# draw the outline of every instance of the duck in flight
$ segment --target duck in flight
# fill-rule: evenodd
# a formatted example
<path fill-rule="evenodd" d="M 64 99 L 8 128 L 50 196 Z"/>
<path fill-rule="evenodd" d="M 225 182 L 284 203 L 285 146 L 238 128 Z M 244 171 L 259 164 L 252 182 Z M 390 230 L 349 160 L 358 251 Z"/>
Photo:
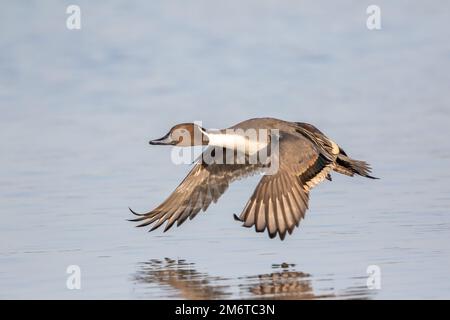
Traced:
<path fill-rule="evenodd" d="M 314 126 L 306 123 L 290 122 L 272 118 L 257 118 L 247 120 L 223 130 L 207 130 L 194 123 L 185 123 L 176 125 L 162 138 L 150 141 L 151 145 L 166 145 L 186 147 L 201 145 L 207 146 L 187 176 L 167 199 L 152 211 L 142 214 L 129 210 L 138 217 L 129 221 L 141 222 L 138 227 L 151 226 L 151 232 L 166 222 L 164 231 L 169 230 L 175 223 L 179 226 L 188 219 L 192 219 L 201 211 L 206 211 L 211 202 L 215 203 L 233 181 L 258 173 L 264 174 L 240 215 L 233 216 L 246 227 L 254 227 L 257 232 L 267 231 L 270 238 L 274 238 L 278 234 L 282 241 L 287 233 L 291 234 L 303 218 L 308 207 L 309 195 L 311 189 L 325 179 L 330 180 L 332 171 L 349 176 L 359 175 L 368 178 L 377 179 L 370 175 L 372 169 L 366 162 L 350 158 L 343 149 Z M 265 162 L 252 155 L 267 155 Z M 247 132 L 257 132 L 252 136 Z"/>

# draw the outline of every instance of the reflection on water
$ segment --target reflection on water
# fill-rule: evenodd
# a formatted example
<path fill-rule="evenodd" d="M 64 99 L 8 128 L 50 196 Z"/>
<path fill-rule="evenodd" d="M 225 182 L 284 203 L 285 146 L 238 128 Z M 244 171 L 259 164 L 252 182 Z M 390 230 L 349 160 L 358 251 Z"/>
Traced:
<path fill-rule="evenodd" d="M 247 277 L 245 280 L 249 282 L 240 286 L 244 288 L 256 298 L 294 299 L 311 299 L 330 298 L 336 296 L 332 293 L 324 294 L 314 294 L 311 282 L 311 275 L 307 273 L 286 269 L 270 273 Z"/>
<path fill-rule="evenodd" d="M 168 286 L 176 291 L 177 295 L 185 299 L 218 299 L 227 297 L 226 286 L 216 284 L 222 280 L 220 277 L 212 277 L 205 273 L 196 272 L 192 263 L 188 263 L 184 260 L 173 260 L 165 257 L 164 261 L 153 259 L 148 262 L 143 263 L 141 268 L 138 272 L 135 279 L 138 281 L 151 284 L 158 284 L 164 286 Z"/>
<path fill-rule="evenodd" d="M 270 273 L 247 276 L 234 279 L 211 276 L 207 273 L 198 272 L 193 263 L 189 263 L 182 259 L 178 260 L 166 258 L 163 260 L 153 259 L 147 262 L 141 263 L 139 268 L 134 278 L 139 283 L 164 287 L 170 291 L 171 298 L 194 299 L 223 299 L 230 298 L 294 300 L 307 299 L 331 299 L 335 298 L 354 299 L 370 299 L 373 293 L 364 287 L 351 287 L 340 293 L 335 293 L 332 287 L 327 292 L 316 293 L 312 285 L 313 279 L 310 274 L 295 270 L 295 265 L 286 263 L 271 265 L 276 271 Z M 238 293 L 233 295 L 234 288 L 238 288 Z"/>

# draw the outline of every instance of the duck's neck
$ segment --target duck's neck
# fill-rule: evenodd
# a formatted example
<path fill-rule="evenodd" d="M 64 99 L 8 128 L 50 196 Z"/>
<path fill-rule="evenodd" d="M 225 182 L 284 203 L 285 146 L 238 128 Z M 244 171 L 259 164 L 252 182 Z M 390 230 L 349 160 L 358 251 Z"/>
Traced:
<path fill-rule="evenodd" d="M 238 151 L 247 154 L 253 154 L 266 147 L 268 143 L 266 139 L 255 137 L 250 137 L 246 135 L 235 132 L 231 130 L 208 130 L 206 133 L 209 142 L 208 144 L 209 146 L 220 147 Z"/>

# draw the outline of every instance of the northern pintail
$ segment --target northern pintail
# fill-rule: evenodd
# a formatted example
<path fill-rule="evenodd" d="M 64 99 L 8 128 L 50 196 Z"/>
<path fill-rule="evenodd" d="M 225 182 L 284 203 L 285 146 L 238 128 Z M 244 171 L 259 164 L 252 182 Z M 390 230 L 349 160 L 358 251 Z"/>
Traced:
<path fill-rule="evenodd" d="M 137 227 L 152 225 L 151 232 L 167 221 L 164 232 L 171 228 L 176 221 L 178 227 L 188 218 L 193 219 L 200 210 L 204 211 L 224 193 L 232 181 L 257 173 L 264 174 L 240 215 L 234 215 L 235 219 L 242 222 L 245 227 L 255 227 L 256 232 L 264 232 L 266 228 L 271 239 L 278 235 L 282 241 L 287 233 L 291 234 L 304 216 L 308 208 L 309 192 L 316 185 L 325 179 L 331 180 L 331 170 L 349 176 L 358 175 L 376 180 L 371 174 L 371 168 L 366 162 L 350 158 L 340 146 L 311 124 L 285 121 L 273 118 L 257 118 L 247 120 L 223 130 L 207 130 L 195 123 L 185 123 L 176 125 L 162 138 L 150 141 L 152 145 L 192 146 L 201 145 L 208 146 L 202 153 L 200 158 L 196 160 L 193 168 L 181 183 L 163 203 L 149 213 L 139 214 L 130 209 L 138 218 L 130 220 L 142 222 Z M 264 150 L 269 160 L 256 162 L 248 160 L 254 153 L 263 154 Z M 247 132 L 256 131 L 256 136 L 251 137 Z M 213 155 L 214 161 L 204 161 Z M 217 156 L 218 151 L 227 156 Z M 275 170 L 269 171 L 270 166 L 275 166 Z M 228 161 L 230 153 L 232 161 Z M 237 153 L 244 157 L 239 158 Z"/>

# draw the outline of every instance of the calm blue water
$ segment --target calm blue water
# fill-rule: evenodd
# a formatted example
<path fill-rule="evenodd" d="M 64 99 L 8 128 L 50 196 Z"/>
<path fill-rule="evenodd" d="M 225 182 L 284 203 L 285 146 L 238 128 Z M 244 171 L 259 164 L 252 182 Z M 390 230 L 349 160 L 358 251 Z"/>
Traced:
<path fill-rule="evenodd" d="M 82 30 L 66 30 L 66 1 L 3 1 L 0 13 L 0 298 L 59 298 L 63 299 L 98 298 L 341 298 L 388 299 L 450 298 L 450 139 L 450 51 L 449 4 L 445 1 L 377 1 L 382 11 L 382 31 L 368 31 L 365 10 L 370 3 L 355 1 L 326 2 L 274 1 L 203 1 L 78 2 L 82 11 Z M 224 128 L 251 117 L 272 116 L 288 120 L 309 122 L 319 127 L 355 158 L 369 161 L 380 181 L 334 175 L 333 182 L 325 182 L 312 191 L 308 215 L 295 232 L 283 242 L 241 227 L 231 216 L 240 213 L 257 182 L 257 177 L 233 184 L 219 202 L 197 218 L 168 233 L 148 233 L 125 220 L 129 218 L 128 206 L 138 211 L 150 210 L 161 202 L 183 178 L 190 167 L 171 164 L 169 148 L 148 145 L 148 139 L 162 136 L 175 123 L 201 120 L 205 127 Z M 70 264 L 81 267 L 81 290 L 68 290 L 66 269 Z M 368 290 L 366 269 L 373 264 L 381 269 L 381 290 Z"/>

